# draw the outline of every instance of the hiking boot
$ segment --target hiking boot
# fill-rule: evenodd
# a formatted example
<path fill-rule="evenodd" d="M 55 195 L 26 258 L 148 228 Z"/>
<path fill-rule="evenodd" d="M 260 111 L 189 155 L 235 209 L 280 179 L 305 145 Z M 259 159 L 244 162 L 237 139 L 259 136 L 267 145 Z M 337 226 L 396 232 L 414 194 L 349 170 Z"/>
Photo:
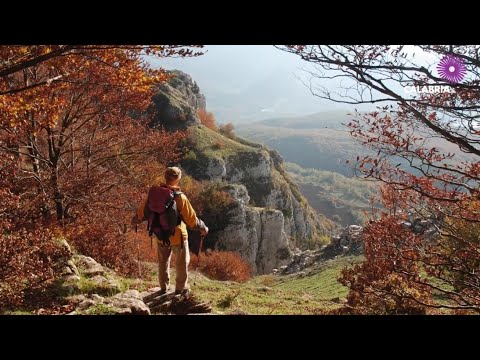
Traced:
<path fill-rule="evenodd" d="M 188 289 L 185 289 L 181 290 L 175 290 L 175 294 L 178 295 L 188 296 L 190 292 L 190 290 Z"/>
<path fill-rule="evenodd" d="M 158 293 L 159 296 L 163 295 L 167 293 L 167 289 L 161 289 Z"/>

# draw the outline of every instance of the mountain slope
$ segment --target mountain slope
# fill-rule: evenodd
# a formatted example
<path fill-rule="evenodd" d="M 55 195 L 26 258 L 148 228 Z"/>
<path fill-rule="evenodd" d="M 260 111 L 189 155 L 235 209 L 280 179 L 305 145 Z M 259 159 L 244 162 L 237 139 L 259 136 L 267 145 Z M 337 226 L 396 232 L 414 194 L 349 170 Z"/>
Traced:
<path fill-rule="evenodd" d="M 299 188 L 312 206 L 319 213 L 324 214 L 330 219 L 338 224 L 345 226 L 356 224 L 363 224 L 365 220 L 363 211 L 370 209 L 370 198 L 379 194 L 379 187 L 375 183 L 363 181 L 359 179 L 346 177 L 338 173 L 314 169 L 306 169 L 294 163 L 286 163 L 285 168 L 292 177 L 295 182 L 299 184 Z"/>

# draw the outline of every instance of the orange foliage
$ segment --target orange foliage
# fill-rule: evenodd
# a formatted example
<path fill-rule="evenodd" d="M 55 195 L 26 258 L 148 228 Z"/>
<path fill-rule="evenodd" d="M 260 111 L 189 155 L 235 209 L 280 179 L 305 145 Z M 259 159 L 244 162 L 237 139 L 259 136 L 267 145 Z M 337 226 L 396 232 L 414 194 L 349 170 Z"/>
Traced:
<path fill-rule="evenodd" d="M 55 261 L 59 259 L 59 251 L 53 244 L 53 231 L 59 236 L 66 236 L 76 249 L 125 274 L 135 273 L 137 268 L 138 246 L 128 229 L 134 212 L 147 189 L 166 166 L 177 162 L 183 153 L 184 133 L 168 133 L 149 129 L 147 111 L 154 85 L 169 78 L 163 71 L 150 69 L 141 56 L 146 51 L 162 56 L 182 53 L 170 47 L 104 46 L 84 46 L 76 51 L 68 51 L 61 56 L 41 57 L 62 46 L 0 46 L 0 62 L 5 64 L 0 75 L 0 195 L 2 199 L 0 209 L 0 280 L 3 294 L 17 304 L 21 302 L 27 289 L 45 287 L 54 276 Z"/>
<path fill-rule="evenodd" d="M 347 298 L 348 304 L 348 312 L 358 314 L 425 314 L 428 305 L 432 305 L 431 296 L 431 288 L 425 284 L 420 272 L 422 255 L 421 249 L 422 239 L 400 224 L 396 218 L 391 216 L 384 216 L 382 219 L 372 222 L 365 227 L 363 234 L 364 251 L 365 259 L 364 263 L 342 271 L 341 283 L 349 287 L 350 291 Z"/>
<path fill-rule="evenodd" d="M 205 126 L 214 131 L 218 131 L 215 118 L 213 114 L 214 113 L 208 112 L 202 109 L 198 109 L 198 111 L 197 111 L 201 124 Z"/>
<path fill-rule="evenodd" d="M 214 143 L 213 148 L 214 146 L 214 149 L 220 150 L 218 149 L 223 149 L 225 147 L 225 143 L 223 142 L 224 141 L 218 140 Z"/>
<path fill-rule="evenodd" d="M 238 253 L 233 252 L 209 251 L 202 253 L 199 258 L 196 254 L 191 253 L 190 269 L 199 271 L 212 279 L 223 281 L 231 280 L 229 281 L 243 282 L 248 281 L 251 277 L 251 269 L 247 262 L 242 259 Z"/>
<path fill-rule="evenodd" d="M 358 45 L 354 46 L 288 45 L 283 50 L 294 53 L 318 66 L 317 80 L 331 78 L 327 71 L 352 79 L 352 86 L 346 88 L 346 92 L 360 88 L 366 90 L 346 99 L 323 88 L 318 92 L 331 100 L 352 104 L 378 104 L 377 110 L 366 113 L 356 112 L 348 125 L 351 135 L 370 150 L 358 155 L 355 162 L 355 173 L 367 179 L 380 181 L 385 185 L 382 191 L 383 214 L 364 229 L 365 263 L 345 272 L 341 280 L 351 288 L 348 298 L 351 311 L 359 313 L 432 313 L 440 310 L 461 313 L 480 313 L 480 243 L 478 235 L 480 228 L 480 156 L 478 122 L 478 107 L 480 99 L 478 45 L 432 45 L 420 46 L 422 52 L 426 52 L 438 59 L 453 60 L 463 64 L 468 73 L 473 75 L 448 84 L 440 81 L 431 69 L 426 70 L 420 58 L 408 54 L 403 46 Z M 451 90 L 440 93 L 424 92 L 409 95 L 402 89 L 406 79 L 419 89 L 432 84 L 444 85 Z M 391 86 L 381 87 L 386 78 Z"/>
<path fill-rule="evenodd" d="M 78 73 L 83 70 L 82 65 L 94 64 L 100 68 L 110 67 L 115 73 L 115 86 L 122 86 L 126 84 L 137 86 L 146 81 L 154 80 L 133 72 L 126 68 L 124 60 L 135 63 L 139 56 L 146 55 L 158 57 L 178 56 L 182 57 L 203 55 L 201 51 L 194 51 L 194 48 L 203 48 L 201 45 L 188 46 L 176 45 L 158 45 L 154 46 L 134 45 L 33 45 L 17 46 L 0 46 L 0 58 L 2 65 L 0 72 L 0 95 L 11 94 L 16 94 L 39 87 L 59 83 L 78 82 Z M 80 65 L 77 68 L 73 67 L 69 68 L 63 66 L 71 60 Z M 18 81 L 18 75 L 23 75 L 25 83 Z M 148 74 L 162 74 L 162 71 L 152 71 Z M 43 68 L 49 71 L 38 72 L 38 68 Z M 118 55 L 124 56 L 123 60 L 118 61 Z"/>
<path fill-rule="evenodd" d="M 0 272 L 0 310 L 23 305 L 26 296 L 30 295 L 34 292 L 41 292 L 54 278 L 60 261 L 68 256 L 68 252 L 55 241 L 56 236 L 53 229 L 46 228 L 38 229 L 24 217 L 29 213 L 22 205 L 21 197 L 15 193 L 18 188 L 11 188 L 15 180 L 17 161 L 13 156 L 0 152 Z"/>

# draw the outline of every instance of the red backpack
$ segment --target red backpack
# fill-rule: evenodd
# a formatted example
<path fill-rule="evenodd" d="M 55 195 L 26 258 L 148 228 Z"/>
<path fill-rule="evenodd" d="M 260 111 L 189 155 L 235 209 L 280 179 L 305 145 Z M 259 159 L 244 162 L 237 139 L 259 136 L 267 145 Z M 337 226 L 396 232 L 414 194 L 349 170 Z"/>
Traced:
<path fill-rule="evenodd" d="M 149 190 L 145 211 L 145 215 L 148 220 L 147 230 L 149 231 L 149 235 L 155 234 L 158 239 L 162 241 L 166 246 L 170 246 L 169 237 L 174 234 L 176 226 L 180 224 L 181 220 L 175 199 L 175 197 L 182 193 L 179 191 L 174 191 L 167 187 L 163 186 L 152 186 Z"/>

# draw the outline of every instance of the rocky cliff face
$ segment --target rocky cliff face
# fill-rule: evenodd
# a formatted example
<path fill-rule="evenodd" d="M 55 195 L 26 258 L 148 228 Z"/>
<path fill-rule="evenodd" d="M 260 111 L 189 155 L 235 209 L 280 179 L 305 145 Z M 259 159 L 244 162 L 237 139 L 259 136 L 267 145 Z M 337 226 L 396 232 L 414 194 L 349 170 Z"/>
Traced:
<path fill-rule="evenodd" d="M 229 219 L 228 224 L 225 228 L 212 234 L 217 249 L 228 251 L 238 251 L 242 256 L 251 266 L 254 273 L 259 274 L 270 273 L 273 269 L 288 263 L 292 255 L 289 246 L 289 241 L 284 229 L 284 217 L 281 211 L 274 209 L 250 206 L 250 198 L 245 185 L 231 184 L 224 186 L 223 190 L 230 194 L 234 200 L 234 204 L 225 216 Z"/>
<path fill-rule="evenodd" d="M 155 116 L 151 126 L 162 126 L 170 130 L 186 129 L 190 125 L 201 124 L 197 114 L 197 110 L 201 109 L 205 110 L 206 106 L 206 100 L 204 95 L 200 93 L 198 85 L 192 80 L 191 76 L 180 71 L 171 71 L 170 73 L 174 76 L 169 82 L 159 85 L 157 90 L 152 100 L 153 102 L 151 109 Z"/>
<path fill-rule="evenodd" d="M 279 210 L 283 218 L 283 229 L 288 238 L 297 246 L 301 246 L 308 242 L 314 242 L 327 233 L 326 229 L 322 225 L 317 215 L 300 192 L 297 186 L 286 173 L 283 167 L 283 160 L 277 151 L 268 149 L 257 144 L 256 148 L 245 145 L 229 153 L 220 152 L 214 153 L 206 153 L 200 149 L 196 152 L 195 161 L 183 161 L 184 168 L 197 179 L 223 181 L 229 183 L 241 184 L 245 186 L 252 206 Z"/>

